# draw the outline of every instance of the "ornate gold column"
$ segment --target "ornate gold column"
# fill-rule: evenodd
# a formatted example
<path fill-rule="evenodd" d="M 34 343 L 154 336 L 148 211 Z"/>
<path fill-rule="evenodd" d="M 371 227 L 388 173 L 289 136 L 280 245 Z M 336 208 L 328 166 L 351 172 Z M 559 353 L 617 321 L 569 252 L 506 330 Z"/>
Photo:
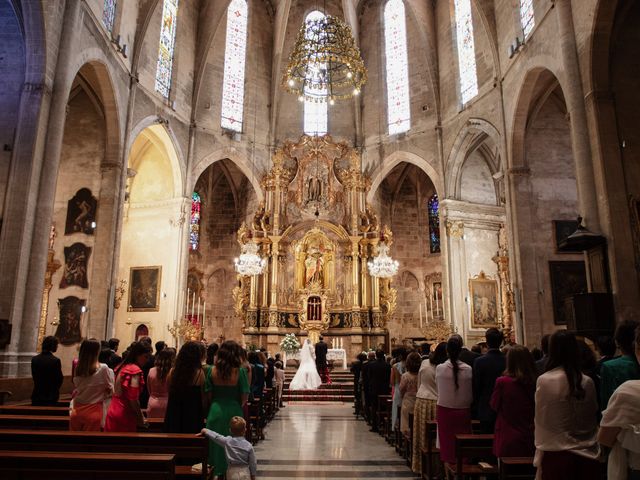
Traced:
<path fill-rule="evenodd" d="M 352 305 L 352 328 L 357 329 L 361 328 L 360 309 L 360 295 L 359 288 L 360 284 L 359 279 L 359 243 L 360 237 L 351 237 L 351 275 Z"/>
<path fill-rule="evenodd" d="M 55 238 L 56 237 L 55 226 L 52 225 L 50 230 L 48 254 L 47 259 L 47 265 L 45 273 L 45 277 L 39 323 L 38 327 L 37 348 L 37 352 L 41 351 L 41 346 L 45 335 L 48 312 L 49 297 L 50 291 L 53 285 L 52 280 L 53 274 L 61 267 L 61 263 L 54 259 L 55 252 L 53 247 Z"/>
<path fill-rule="evenodd" d="M 500 281 L 501 305 L 501 312 L 503 328 L 503 332 L 506 339 L 510 339 L 513 329 L 513 313 L 515 309 L 514 302 L 514 296 L 510 280 L 509 259 L 509 255 L 506 228 L 502 223 L 498 235 L 498 240 L 499 250 L 492 260 L 498 265 L 498 273 Z"/>

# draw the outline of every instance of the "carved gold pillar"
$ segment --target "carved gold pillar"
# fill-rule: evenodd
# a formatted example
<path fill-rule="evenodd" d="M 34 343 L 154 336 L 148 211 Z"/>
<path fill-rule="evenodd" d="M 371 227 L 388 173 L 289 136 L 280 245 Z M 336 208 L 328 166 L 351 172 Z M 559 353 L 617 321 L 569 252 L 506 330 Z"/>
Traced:
<path fill-rule="evenodd" d="M 493 261 L 497 264 L 500 283 L 501 303 L 501 313 L 503 328 L 503 332 L 506 339 L 510 339 L 513 329 L 513 312 L 515 311 L 514 302 L 514 296 L 510 280 L 509 257 L 506 228 L 504 224 L 499 227 L 498 242 L 499 248 L 497 254 L 493 257 Z"/>
<path fill-rule="evenodd" d="M 252 274 L 250 282 L 250 294 L 249 309 L 255 310 L 257 308 L 258 290 L 258 282 L 259 276 Z"/>
<path fill-rule="evenodd" d="M 269 298 L 270 276 L 270 272 L 273 267 L 273 265 L 268 261 L 265 270 L 261 276 L 262 283 L 261 308 L 263 310 L 268 308 Z M 262 253 L 263 257 L 270 257 L 270 245 L 265 243 L 263 246 Z"/>
<path fill-rule="evenodd" d="M 280 237 L 271 237 L 272 241 L 271 254 L 271 278 L 269 314 L 269 327 L 277 327 L 278 296 L 278 269 L 279 263 L 278 259 L 279 255 L 279 243 Z"/>
<path fill-rule="evenodd" d="M 370 286 L 369 277 L 367 269 L 367 262 L 368 258 L 367 251 L 367 245 L 360 244 L 360 261 L 361 265 L 360 276 L 360 288 L 362 296 L 361 306 L 367 310 L 370 305 Z"/>
<path fill-rule="evenodd" d="M 37 351 L 41 351 L 41 346 L 45 335 L 48 312 L 49 297 L 50 291 L 53 285 L 52 280 L 53 274 L 61 267 L 61 263 L 54 259 L 55 252 L 53 248 L 54 240 L 56 235 L 54 226 L 51 227 L 49 244 L 47 265 L 45 273 L 45 277 L 39 323 L 38 328 L 37 347 Z"/>

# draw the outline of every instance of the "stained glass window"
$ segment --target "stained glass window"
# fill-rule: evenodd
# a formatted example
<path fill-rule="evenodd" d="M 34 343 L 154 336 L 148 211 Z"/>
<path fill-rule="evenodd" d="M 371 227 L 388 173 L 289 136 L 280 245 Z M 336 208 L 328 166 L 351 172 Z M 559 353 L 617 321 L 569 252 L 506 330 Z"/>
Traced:
<path fill-rule="evenodd" d="M 320 97 L 326 97 L 327 93 L 327 89 L 309 89 L 305 86 L 304 92 L 305 96 L 304 107 L 304 133 L 308 135 L 325 135 L 328 131 L 328 105 L 326 101 L 320 101 Z M 311 64 L 309 75 L 316 77 L 322 76 L 327 64 L 321 63 Z M 321 12 L 316 10 L 309 13 L 304 21 L 308 22 L 322 20 L 326 16 Z"/>
<path fill-rule="evenodd" d="M 464 105 L 478 94 L 477 74 L 474 41 L 472 16 L 470 0 L 455 0 L 455 15 L 458 58 L 460 80 L 461 100 Z"/>
<path fill-rule="evenodd" d="M 525 38 L 527 38 L 532 31 L 535 25 L 535 18 L 534 11 L 533 0 L 520 0 L 520 19 Z"/>
<path fill-rule="evenodd" d="M 430 198 L 428 202 L 429 235 L 430 241 L 430 253 L 440 253 L 440 233 L 439 210 L 439 200 L 437 194 L 433 194 Z"/>
<path fill-rule="evenodd" d="M 164 0 L 162 15 L 162 20 L 160 33 L 159 50 L 156 75 L 155 89 L 167 99 L 170 92 L 172 76 L 172 67 L 174 55 L 175 41 L 177 22 L 178 0 Z"/>
<path fill-rule="evenodd" d="M 388 125 L 389 135 L 401 133 L 410 130 L 410 110 L 407 49 L 407 39 L 404 0 L 389 0 L 386 4 L 384 12 L 385 40 L 386 66 Z"/>
<path fill-rule="evenodd" d="M 194 251 L 198 250 L 200 239 L 200 232 L 201 198 L 197 192 L 193 192 L 192 196 L 192 200 L 190 220 L 190 250 Z"/>
<path fill-rule="evenodd" d="M 103 15 L 102 19 L 105 26 L 107 30 L 111 33 L 113 31 L 115 15 L 117 0 L 104 0 L 103 11 Z"/>
<path fill-rule="evenodd" d="M 238 132 L 242 131 L 243 121 L 244 89 L 247 39 L 248 9 L 246 0 L 232 0 L 227 11 L 227 22 L 225 56 L 221 124 L 223 128 Z"/>

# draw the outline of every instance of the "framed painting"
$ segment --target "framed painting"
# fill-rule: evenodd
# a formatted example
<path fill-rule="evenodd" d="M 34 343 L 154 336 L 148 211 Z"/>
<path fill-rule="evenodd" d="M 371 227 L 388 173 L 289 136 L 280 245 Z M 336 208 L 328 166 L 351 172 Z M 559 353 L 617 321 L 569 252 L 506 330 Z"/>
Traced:
<path fill-rule="evenodd" d="M 129 304 L 128 311 L 137 312 L 150 312 L 159 311 L 159 304 L 162 266 L 146 266 L 144 267 L 131 267 L 130 271 L 129 292 Z"/>
<path fill-rule="evenodd" d="M 71 345 L 78 343 L 82 340 L 81 329 L 81 323 L 83 308 L 86 304 L 86 300 L 73 296 L 69 296 L 58 300 L 59 320 L 55 334 L 61 345 Z"/>
<path fill-rule="evenodd" d="M 64 269 L 60 284 L 61 289 L 71 286 L 77 286 L 85 289 L 89 287 L 87 275 L 88 267 L 88 262 L 92 248 L 78 242 L 64 249 L 65 262 Z"/>
<path fill-rule="evenodd" d="M 469 280 L 471 316 L 471 328 L 482 328 L 497 327 L 499 324 L 498 311 L 499 313 L 498 302 L 498 284 L 496 280 L 488 278 L 482 271 L 477 277 Z"/>
<path fill-rule="evenodd" d="M 574 295 L 587 292 L 587 283 L 586 270 L 584 261 L 550 261 L 549 264 L 552 298 L 555 324 L 560 325 L 566 325 L 570 312 L 567 312 L 565 305 L 568 298 Z"/>
<path fill-rule="evenodd" d="M 581 253 L 583 252 L 580 250 L 566 251 L 568 250 L 560 251 L 559 248 L 560 243 L 576 231 L 579 225 L 576 220 L 553 220 L 554 233 L 555 247 L 556 253 Z"/>
<path fill-rule="evenodd" d="M 93 196 L 91 191 L 87 188 L 83 188 L 78 190 L 74 197 L 68 201 L 66 222 L 65 223 L 65 235 L 77 233 L 83 233 L 89 235 L 93 235 L 95 228 L 95 224 L 97 208 L 97 199 Z"/>

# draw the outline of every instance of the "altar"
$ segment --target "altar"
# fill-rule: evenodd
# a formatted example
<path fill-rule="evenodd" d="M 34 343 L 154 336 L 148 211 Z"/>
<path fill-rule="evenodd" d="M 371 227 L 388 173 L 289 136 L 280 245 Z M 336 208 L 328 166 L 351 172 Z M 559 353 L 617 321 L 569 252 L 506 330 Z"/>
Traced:
<path fill-rule="evenodd" d="M 243 323 L 243 336 L 246 343 L 265 347 L 271 352 L 280 351 L 279 344 L 285 334 L 294 333 L 315 342 L 322 332 L 344 338 L 343 348 L 329 350 L 329 354 L 341 360 L 345 369 L 347 355 L 352 358 L 362 351 L 389 344 L 387 323 L 395 314 L 397 293 L 389 279 L 380 279 L 369 274 L 367 262 L 378 254 L 378 245 L 382 238 L 388 246 L 393 244 L 393 236 L 389 228 L 379 223 L 377 214 L 365 198 L 372 182 L 363 171 L 359 151 L 342 142 L 334 142 L 330 136 L 314 137 L 303 135 L 298 142 L 287 141 L 273 153 L 271 168 L 261 180 L 265 201 L 260 203 L 250 224 L 243 224 L 236 234 L 241 249 L 256 245 L 265 264 L 263 274 L 247 276 L 238 275 L 233 294 L 235 313 Z"/>
<path fill-rule="evenodd" d="M 346 350 L 339 348 L 335 349 L 330 347 L 327 352 L 327 361 L 340 361 L 342 365 L 342 369 L 345 370 L 347 369 L 347 357 Z M 286 354 L 285 352 L 281 352 L 284 362 L 285 367 L 288 360 L 293 360 L 300 361 L 300 355 L 299 351 L 292 354 Z"/>

